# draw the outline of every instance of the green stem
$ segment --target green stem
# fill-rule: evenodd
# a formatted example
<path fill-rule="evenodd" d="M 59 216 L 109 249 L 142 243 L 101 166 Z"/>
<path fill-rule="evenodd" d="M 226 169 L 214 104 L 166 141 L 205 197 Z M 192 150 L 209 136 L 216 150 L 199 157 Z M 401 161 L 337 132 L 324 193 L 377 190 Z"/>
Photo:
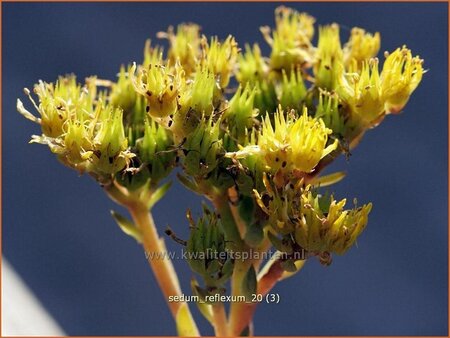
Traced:
<path fill-rule="evenodd" d="M 238 227 L 236 223 L 228 201 L 228 196 L 224 195 L 216 198 L 212 201 L 219 214 L 225 235 L 225 238 L 229 245 L 233 250 L 242 250 L 246 248 L 246 244 L 242 239 Z"/>
<path fill-rule="evenodd" d="M 220 215 L 226 238 L 226 240 L 230 242 L 230 247 L 236 252 L 242 254 L 250 249 L 241 237 L 239 229 L 236 223 L 228 200 L 228 196 L 226 194 L 217 196 L 217 197 L 212 201 Z M 248 270 L 254 262 L 251 258 L 246 260 L 236 259 L 231 282 L 231 292 L 233 296 L 243 295 L 242 284 Z M 248 304 L 241 302 L 233 302 L 230 306 L 230 311 L 228 327 L 228 336 L 235 336 L 240 335 L 241 331 L 246 327 L 244 326 L 240 331 L 235 329 L 241 327 L 241 315 L 246 311 Z"/>
<path fill-rule="evenodd" d="M 186 302 L 169 302 L 169 296 L 181 296 L 182 294 L 178 278 L 171 260 L 167 254 L 167 250 L 163 239 L 159 237 L 157 231 L 151 212 L 148 211 L 145 203 L 135 198 L 130 193 L 126 194 L 118 189 L 114 186 L 109 186 L 104 188 L 110 197 L 118 203 L 126 207 L 130 213 L 143 238 L 142 244 L 147 254 L 146 257 L 156 257 L 156 259 L 147 259 L 160 288 L 165 298 L 172 315 L 177 322 L 177 327 L 182 326 L 179 332 L 183 332 L 190 336 L 200 336 L 198 329 Z M 162 260 L 157 258 L 162 256 Z"/>
<path fill-rule="evenodd" d="M 213 317 L 213 323 L 216 337 L 224 337 L 228 336 L 227 327 L 227 319 L 225 310 L 224 305 L 223 303 L 216 303 L 212 305 Z"/>

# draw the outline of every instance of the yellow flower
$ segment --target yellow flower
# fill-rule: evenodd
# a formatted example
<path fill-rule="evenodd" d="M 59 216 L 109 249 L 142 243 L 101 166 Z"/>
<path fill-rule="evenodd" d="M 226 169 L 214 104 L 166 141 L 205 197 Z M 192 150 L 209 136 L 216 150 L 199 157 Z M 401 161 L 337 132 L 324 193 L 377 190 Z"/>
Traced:
<path fill-rule="evenodd" d="M 72 166 L 76 169 L 81 172 L 85 171 L 90 166 L 90 159 L 93 154 L 92 134 L 93 130 L 89 127 L 89 121 L 71 120 L 67 120 L 67 132 L 63 135 L 64 151 L 61 152 L 63 156 L 59 157 L 64 161 L 68 161 L 67 165 Z"/>
<path fill-rule="evenodd" d="M 350 109 L 350 117 L 354 125 L 358 125 L 364 128 L 368 128 L 377 124 L 384 115 L 385 109 L 385 102 L 380 76 L 378 69 L 378 59 L 372 59 L 368 62 L 364 62 L 360 74 L 355 73 L 344 75 L 340 78 L 339 85 L 336 90 L 339 95 L 348 105 Z"/>
<path fill-rule="evenodd" d="M 265 190 L 261 193 L 255 190 L 253 192 L 257 203 L 263 212 L 267 214 L 272 231 L 289 239 L 293 238 L 294 242 L 289 241 L 285 249 L 289 251 L 299 247 L 311 253 L 321 256 L 326 253 L 332 253 L 343 254 L 352 246 L 367 224 L 372 206 L 371 202 L 359 208 L 344 210 L 346 199 L 337 202 L 333 196 L 321 196 L 309 185 L 305 186 L 302 180 L 278 188 L 271 178 L 264 174 L 263 179 Z"/>
<path fill-rule="evenodd" d="M 183 164 L 186 173 L 195 177 L 204 177 L 214 170 L 218 165 L 218 159 L 222 149 L 222 141 L 219 137 L 220 129 L 220 120 L 214 123 L 212 117 L 208 118 L 202 118 L 197 127 L 191 134 L 187 136 L 184 146 L 187 154 L 186 155 Z"/>
<path fill-rule="evenodd" d="M 265 162 L 266 166 L 271 172 L 275 172 L 280 169 L 284 171 L 299 171 L 308 173 L 312 172 L 321 159 L 329 154 L 338 147 L 338 140 L 327 146 L 328 136 L 333 132 L 325 126 L 323 120 L 313 118 L 308 116 L 306 106 L 302 115 L 298 118 L 293 117 L 293 112 L 286 118 L 281 108 L 274 115 L 274 125 L 272 125 L 269 114 L 262 122 L 262 127 L 257 136 L 257 144 L 248 146 L 235 153 L 228 153 L 227 157 L 243 158 L 257 154 L 261 155 Z"/>
<path fill-rule="evenodd" d="M 365 205 L 359 208 L 348 210 L 344 210 L 346 199 L 337 202 L 332 195 L 326 204 L 324 200 L 325 198 L 311 192 L 308 186 L 303 193 L 299 204 L 298 217 L 294 220 L 295 226 L 295 240 L 301 247 L 308 251 L 320 253 L 329 252 L 334 252 L 338 254 L 343 254 L 352 246 L 367 224 L 368 220 L 368 216 L 372 207 L 371 203 Z M 325 205 L 325 210 L 321 210 L 320 204 Z"/>
<path fill-rule="evenodd" d="M 422 78 L 424 71 L 422 65 L 424 61 L 417 56 L 413 58 L 411 51 L 404 46 L 402 48 L 398 48 L 390 54 L 389 53 L 385 53 L 386 58 L 381 75 L 382 89 L 384 98 L 386 102 L 386 109 L 388 113 L 396 113 L 400 112 L 407 102 L 412 92 L 416 89 Z"/>
<path fill-rule="evenodd" d="M 36 118 L 24 108 L 22 103 L 18 99 L 18 110 L 28 118 L 40 124 L 43 132 L 41 136 L 33 135 L 31 142 L 44 144 L 48 146 L 53 153 L 57 154 L 59 160 L 68 166 L 73 168 L 81 173 L 86 172 L 94 173 L 98 179 L 105 178 L 120 171 L 129 165 L 130 160 L 135 155 L 130 152 L 124 130 L 122 109 L 104 101 L 108 97 L 106 93 L 97 93 L 97 85 L 105 83 L 95 78 L 87 78 L 84 87 L 77 83 L 75 76 L 59 77 L 57 84 L 40 82 L 35 87 L 35 91 L 39 98 L 39 107 L 29 94 L 30 99 L 42 118 Z"/>
<path fill-rule="evenodd" d="M 177 110 L 178 104 L 178 96 L 184 81 L 184 73 L 180 65 L 177 63 L 174 68 L 170 69 L 164 62 L 161 55 L 158 63 L 150 63 L 147 68 L 139 67 L 136 77 L 135 73 L 137 67 L 135 63 L 130 71 L 132 78 L 132 83 L 136 91 L 147 99 L 148 105 L 147 110 L 150 115 L 155 118 L 164 118 L 174 114 Z"/>
<path fill-rule="evenodd" d="M 65 132 L 65 121 L 76 116 L 80 118 L 84 115 L 86 115 L 92 110 L 96 93 L 96 87 L 87 85 L 83 87 L 76 82 L 76 77 L 72 75 L 68 76 L 59 78 L 56 84 L 40 81 L 34 87 L 34 91 L 37 95 L 39 99 L 39 106 L 36 105 L 30 95 L 29 96 L 40 116 L 40 122 L 43 134 L 49 137 L 57 137 L 61 135 Z"/>
<path fill-rule="evenodd" d="M 174 65 L 178 62 L 181 64 L 187 76 L 194 72 L 197 66 L 200 55 L 200 26 L 193 24 L 181 24 L 177 26 L 176 34 L 174 32 L 174 28 L 170 26 L 167 33 L 163 32 L 158 33 L 158 37 L 168 39 L 170 46 L 168 53 L 168 57 L 170 64 Z"/>
<path fill-rule="evenodd" d="M 351 34 L 349 40 L 345 45 L 343 50 L 344 54 L 344 58 L 346 67 L 351 71 L 357 71 L 361 69 L 364 63 L 371 58 L 376 56 L 379 50 L 380 46 L 380 34 L 377 32 L 373 35 L 358 27 L 354 27 L 351 31 Z"/>
<path fill-rule="evenodd" d="M 260 27 L 266 41 L 272 48 L 270 59 L 270 64 L 273 70 L 278 70 L 284 69 L 288 70 L 296 66 L 307 66 L 312 60 L 312 47 L 311 40 L 314 34 L 314 18 L 305 13 L 301 13 L 286 7 L 280 6 L 275 11 L 276 28 L 273 32 L 273 36 L 271 36 L 269 27 Z"/>
<path fill-rule="evenodd" d="M 360 72 L 352 73 L 342 73 L 339 79 L 336 91 L 344 102 L 349 106 L 350 112 L 350 119 L 353 123 L 353 127 L 358 126 L 364 129 L 376 126 L 382 120 L 386 114 L 399 112 L 407 102 L 411 94 L 416 88 L 420 82 L 424 72 L 422 66 L 423 61 L 418 57 L 412 57 L 410 50 L 405 47 L 398 49 L 391 54 L 386 53 L 386 57 L 381 74 L 378 69 L 378 59 L 374 58 L 363 63 Z"/>
<path fill-rule="evenodd" d="M 201 39 L 202 51 L 202 55 L 201 62 L 202 66 L 206 68 L 215 75 L 218 81 L 220 88 L 224 88 L 228 86 L 230 78 L 234 70 L 237 61 L 238 49 L 237 41 L 230 35 L 221 44 L 217 37 L 212 37 L 209 44 L 205 36 Z"/>
<path fill-rule="evenodd" d="M 307 115 L 307 109 L 305 108 L 302 115 L 292 126 L 289 131 L 289 141 L 291 152 L 289 159 L 292 163 L 293 168 L 305 172 L 311 172 L 321 159 L 337 148 L 338 143 L 337 139 L 331 144 L 327 146 L 328 136 L 333 132 L 326 127 L 322 119 L 316 119 Z"/>

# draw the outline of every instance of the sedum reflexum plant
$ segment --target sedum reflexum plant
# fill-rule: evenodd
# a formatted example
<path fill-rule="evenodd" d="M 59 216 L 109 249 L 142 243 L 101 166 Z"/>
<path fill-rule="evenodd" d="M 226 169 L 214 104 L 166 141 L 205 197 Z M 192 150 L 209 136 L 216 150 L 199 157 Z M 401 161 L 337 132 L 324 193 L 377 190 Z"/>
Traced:
<path fill-rule="evenodd" d="M 184 186 L 207 199 L 203 212 L 197 219 L 187 211 L 190 237 L 182 240 L 169 228 L 165 232 L 188 253 L 188 263 L 195 275 L 191 291 L 201 312 L 214 328 L 217 336 L 252 334 L 252 317 L 258 303 L 276 284 L 300 271 L 306 260 L 316 257 L 323 265 L 329 265 L 333 254 L 343 255 L 353 245 L 367 224 L 372 204 L 348 206 L 346 199 L 339 199 L 322 189 L 344 178 L 343 172 L 323 176 L 320 172 L 342 154 L 349 155 L 367 131 L 377 126 L 387 115 L 400 113 L 423 76 L 422 60 L 404 46 L 384 55 L 382 65 L 376 56 L 380 47 L 380 36 L 353 27 L 348 41 L 342 44 L 338 24 L 319 27 L 317 47 L 313 43 L 314 17 L 280 6 L 275 12 L 275 28 L 261 27 L 263 36 L 271 48 L 270 56 L 264 57 L 258 44 L 239 47 L 232 35 L 221 41 L 216 37 L 208 38 L 200 34 L 200 26 L 184 23 L 157 36 L 168 40 L 169 50 L 146 43 L 143 62 L 122 67 L 115 82 L 91 77 L 80 84 L 74 75 L 61 76 L 55 83 L 40 82 L 25 92 L 39 115 L 31 114 L 18 99 L 16 108 L 26 118 L 40 125 L 42 134 L 32 136 L 31 142 L 47 145 L 62 163 L 95 179 L 110 198 L 128 209 L 132 220 L 116 212 L 111 213 L 122 230 L 141 244 L 148 255 L 167 252 L 164 241 L 159 235 L 151 213 L 152 209 L 170 187 L 170 173 L 178 167 L 177 177 Z M 197 336 L 199 332 L 183 294 L 171 261 L 167 255 L 165 259 L 148 259 L 174 318 L 180 335 Z M 267 261 L 264 254 L 276 251 Z M 231 299 L 228 314 L 224 303 Z"/>

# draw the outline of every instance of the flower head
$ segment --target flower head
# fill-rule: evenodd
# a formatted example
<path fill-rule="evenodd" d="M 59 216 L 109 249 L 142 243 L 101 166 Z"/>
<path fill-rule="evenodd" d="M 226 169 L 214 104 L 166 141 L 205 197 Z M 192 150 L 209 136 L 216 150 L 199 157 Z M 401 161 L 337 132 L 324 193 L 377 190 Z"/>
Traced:
<path fill-rule="evenodd" d="M 405 47 L 398 48 L 390 54 L 389 53 L 385 53 L 386 58 L 381 75 L 382 89 L 384 98 L 386 102 L 386 110 L 390 113 L 396 113 L 400 112 L 407 102 L 412 92 L 416 89 L 422 78 L 424 71 L 422 65 L 424 61 L 417 56 L 413 58 L 411 51 Z"/>
<path fill-rule="evenodd" d="M 320 255 L 327 253 L 343 254 L 352 246 L 367 224 L 369 213 L 372 207 L 370 203 L 361 207 L 348 210 L 343 210 L 347 200 L 336 201 L 333 196 L 323 196 L 314 191 L 310 185 L 304 186 L 302 180 L 279 187 L 265 174 L 263 180 L 264 180 L 265 191 L 261 192 L 254 190 L 254 195 L 259 206 L 267 216 L 271 229 L 277 234 L 287 239 L 285 249 L 289 251 L 301 248 L 312 254 Z"/>
<path fill-rule="evenodd" d="M 137 66 L 134 64 L 131 70 L 133 85 L 136 91 L 147 99 L 148 104 L 147 109 L 151 117 L 158 118 L 165 118 L 173 114 L 177 111 L 178 103 L 178 96 L 184 81 L 184 74 L 180 65 L 176 64 L 174 68 L 169 68 L 164 62 L 161 54 L 158 63 L 150 63 L 147 68 L 139 67 L 136 77 L 135 73 Z"/>
<path fill-rule="evenodd" d="M 35 92 L 39 99 L 39 105 L 35 104 L 33 97 L 29 96 L 39 113 L 41 117 L 33 119 L 41 125 L 43 134 L 39 136 L 34 135 L 31 142 L 45 144 L 55 153 L 62 162 L 80 172 L 87 172 L 92 173 L 99 177 L 106 177 L 116 173 L 127 167 L 134 156 L 128 149 L 128 141 L 125 135 L 123 120 L 123 110 L 110 104 L 104 100 L 108 97 L 103 93 L 97 94 L 96 84 L 98 81 L 94 78 L 87 79 L 85 86 L 78 84 L 74 76 L 59 77 L 55 84 L 40 81 L 35 87 Z M 22 103 L 18 99 L 18 110 L 30 119 L 34 116 L 24 108 Z"/>
<path fill-rule="evenodd" d="M 205 36 L 203 37 L 201 45 L 202 45 L 202 53 L 201 64 L 211 72 L 214 74 L 221 89 L 228 86 L 229 82 L 234 70 L 235 65 L 237 61 L 238 51 L 238 46 L 236 40 L 230 34 L 224 42 L 219 42 L 217 37 L 212 37 L 209 44 Z"/>
<path fill-rule="evenodd" d="M 347 67 L 350 67 L 351 71 L 356 71 L 362 67 L 365 61 L 371 58 L 376 56 L 379 50 L 380 46 L 380 35 L 377 31 L 375 34 L 366 33 L 366 30 L 356 27 L 351 29 L 351 34 L 349 40 L 345 45 L 343 50 L 344 54 L 344 60 Z"/>
<path fill-rule="evenodd" d="M 323 120 L 310 117 L 307 113 L 307 109 L 305 107 L 302 114 L 299 118 L 285 117 L 284 113 L 280 110 L 274 115 L 274 126 L 267 115 L 263 122 L 261 132 L 258 138 L 258 145 L 264 157 L 268 167 L 275 169 L 296 170 L 308 173 L 311 172 L 321 159 L 327 155 L 337 147 L 337 140 L 327 146 L 328 138 L 332 131 L 325 127 Z"/>
<path fill-rule="evenodd" d="M 176 32 L 174 32 L 174 28 L 170 26 L 167 33 L 163 32 L 158 33 L 158 37 L 168 39 L 170 46 L 168 53 L 168 57 L 170 64 L 174 65 L 178 62 L 181 64 L 187 76 L 194 72 L 197 67 L 198 61 L 200 57 L 200 46 L 201 42 L 200 33 L 200 26 L 193 24 L 181 24 L 177 26 Z"/>
<path fill-rule="evenodd" d="M 372 127 L 377 124 L 384 115 L 385 109 L 385 101 L 381 84 L 380 75 L 378 69 L 378 59 L 373 59 L 364 63 L 360 74 L 355 73 L 344 75 L 340 78 L 338 87 L 336 91 L 343 100 L 347 103 L 350 110 L 350 116 L 354 124 L 360 125 L 364 128 Z"/>
<path fill-rule="evenodd" d="M 266 40 L 272 48 L 270 59 L 270 64 L 273 69 L 278 71 L 282 69 L 289 70 L 293 67 L 299 66 L 302 67 L 307 66 L 312 60 L 312 47 L 311 40 L 314 34 L 314 18 L 305 13 L 300 13 L 292 9 L 281 6 L 275 10 L 275 17 L 276 27 L 271 37 L 270 28 L 262 26 L 261 30 Z"/>

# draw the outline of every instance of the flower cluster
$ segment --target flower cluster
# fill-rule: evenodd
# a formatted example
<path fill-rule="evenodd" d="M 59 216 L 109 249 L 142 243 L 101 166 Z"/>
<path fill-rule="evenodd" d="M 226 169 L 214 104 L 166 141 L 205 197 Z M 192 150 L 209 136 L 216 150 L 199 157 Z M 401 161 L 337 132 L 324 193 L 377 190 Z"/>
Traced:
<path fill-rule="evenodd" d="M 205 209 L 203 218 L 191 224 L 191 234 L 188 244 L 190 252 L 215 247 L 223 251 L 230 245 L 259 249 L 264 240 L 289 255 L 300 249 L 328 264 L 331 253 L 343 254 L 354 244 L 367 223 L 371 203 L 345 211 L 346 200 L 336 200 L 321 189 L 344 177 L 340 173 L 329 176 L 320 176 L 322 170 L 337 157 L 355 147 L 366 131 L 377 126 L 387 115 L 400 113 L 421 81 L 424 72 L 423 61 L 404 46 L 384 55 L 384 63 L 377 58 L 381 42 L 379 33 L 372 34 L 360 28 L 353 28 L 347 42 L 341 43 L 339 24 L 319 26 L 317 47 L 313 43 L 315 18 L 285 7 L 279 7 L 275 13 L 275 28 L 260 28 L 271 49 L 269 57 L 264 57 L 258 44 L 246 45 L 242 51 L 232 35 L 222 41 L 217 37 L 206 38 L 196 24 L 182 24 L 157 35 L 168 42 L 168 52 L 147 42 L 142 63 L 122 66 L 115 82 L 90 77 L 81 85 L 73 75 L 61 77 L 54 83 L 39 82 L 33 88 L 37 101 L 25 90 L 39 115 L 35 117 L 18 99 L 17 108 L 24 116 L 40 125 L 42 133 L 31 141 L 44 144 L 66 165 L 82 173 L 88 173 L 101 183 L 120 187 L 122 196 L 136 196 L 150 200 L 158 184 L 176 167 L 180 168 L 179 179 L 185 186 L 209 199 L 218 210 Z M 221 288 L 233 271 L 233 261 L 190 260 L 191 268 L 201 275 L 208 286 Z M 223 209 L 224 205 L 235 209 L 240 225 L 237 230 Z M 296 261 L 285 262 L 286 269 L 292 269 Z"/>

